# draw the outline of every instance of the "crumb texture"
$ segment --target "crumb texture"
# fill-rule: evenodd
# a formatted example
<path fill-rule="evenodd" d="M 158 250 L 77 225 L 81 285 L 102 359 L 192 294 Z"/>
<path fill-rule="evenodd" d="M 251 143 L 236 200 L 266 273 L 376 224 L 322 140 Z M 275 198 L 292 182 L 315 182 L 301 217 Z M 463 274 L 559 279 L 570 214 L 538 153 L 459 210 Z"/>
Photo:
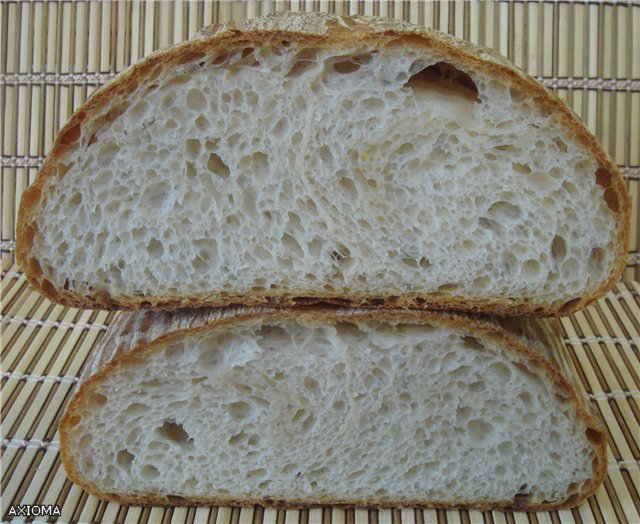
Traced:
<path fill-rule="evenodd" d="M 605 187 L 598 184 L 596 159 L 551 114 L 547 114 L 510 84 L 474 70 L 464 70 L 443 56 L 398 45 L 336 49 L 291 43 L 288 47 L 265 45 L 198 54 L 142 83 L 134 92 L 116 96 L 108 107 L 81 125 L 78 147 L 63 162 L 64 177 L 52 176 L 45 184 L 42 204 L 34 216 L 37 227 L 32 250 L 52 285 L 87 296 L 98 289 L 114 296 L 182 296 L 208 292 L 337 292 L 398 293 L 414 291 L 479 298 L 529 297 L 538 300 L 567 300 L 595 289 L 612 271 L 616 250 L 616 203 L 603 198 Z"/>
<path fill-rule="evenodd" d="M 194 334 L 183 334 L 143 357 L 108 374 L 76 404 L 67 443 L 79 474 L 105 493 L 209 498 L 355 501 L 374 504 L 423 501 L 482 503 L 488 501 L 562 501 L 581 489 L 593 474 L 589 429 L 577 418 L 573 406 L 529 360 L 511 353 L 492 339 L 442 324 L 341 321 L 334 323 L 247 321 Z"/>

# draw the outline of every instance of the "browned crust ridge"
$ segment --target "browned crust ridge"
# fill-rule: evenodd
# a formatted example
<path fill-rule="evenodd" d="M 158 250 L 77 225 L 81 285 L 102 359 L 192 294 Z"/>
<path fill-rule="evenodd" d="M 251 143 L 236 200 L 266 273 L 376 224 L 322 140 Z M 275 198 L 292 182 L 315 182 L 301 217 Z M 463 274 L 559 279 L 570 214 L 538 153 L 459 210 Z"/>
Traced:
<path fill-rule="evenodd" d="M 622 174 L 585 126 L 557 96 L 501 56 L 491 50 L 459 40 L 449 35 L 403 22 L 374 17 L 357 16 L 345 17 L 320 13 L 280 13 L 241 23 L 232 22 L 203 29 L 198 36 L 181 44 L 155 52 L 119 75 L 116 80 L 99 90 L 75 113 L 59 133 L 35 181 L 23 194 L 18 215 L 16 238 L 16 258 L 31 285 L 45 296 L 64 305 L 85 308 L 120 309 L 130 310 L 143 308 L 158 309 L 209 306 L 226 306 L 236 304 L 290 307 L 300 303 L 327 302 L 362 307 L 402 307 L 451 309 L 513 315 L 539 316 L 566 315 L 582 309 L 605 294 L 619 279 L 624 268 L 629 239 L 631 203 Z M 113 102 L 133 91 L 144 82 L 150 81 L 167 68 L 199 60 L 204 52 L 211 53 L 238 46 L 279 45 L 284 41 L 319 46 L 343 47 L 374 44 L 382 46 L 398 43 L 408 47 L 433 49 L 462 65 L 470 67 L 509 82 L 528 96 L 544 111 L 555 114 L 570 133 L 592 153 L 599 167 L 594 177 L 596 183 L 604 188 L 604 199 L 617 216 L 616 259 L 607 278 L 591 291 L 568 301 L 540 301 L 533 298 L 474 298 L 434 293 L 363 293 L 345 288 L 331 293 L 301 289 L 284 291 L 272 290 L 227 293 L 211 291 L 185 296 L 111 296 L 100 289 L 85 297 L 54 285 L 45 275 L 38 259 L 31 251 L 34 237 L 38 229 L 34 216 L 42 196 L 45 183 L 49 177 L 63 176 L 67 168 L 60 160 L 78 146 L 83 123 Z"/>
<path fill-rule="evenodd" d="M 87 366 L 88 374 L 71 400 L 59 425 L 61 458 L 70 479 L 84 489 L 100 498 L 124 504 L 161 505 L 257 505 L 289 509 L 319 506 L 368 507 L 388 507 L 407 506 L 437 508 L 472 508 L 484 510 L 495 509 L 526 511 L 550 510 L 573 507 L 595 492 L 607 474 L 606 433 L 604 427 L 584 396 L 574 372 L 563 353 L 564 348 L 559 336 L 558 320 L 536 320 L 502 319 L 477 316 L 465 316 L 453 313 L 415 310 L 391 310 L 377 311 L 312 307 L 305 309 L 238 309 L 216 310 L 209 309 L 162 312 L 143 311 L 121 316 L 93 354 Z M 509 354 L 527 359 L 572 405 L 578 418 L 586 428 L 587 438 L 592 447 L 593 476 L 579 490 L 556 502 L 531 503 L 526 497 L 518 496 L 510 500 L 454 500 L 446 502 L 434 500 L 394 499 L 335 500 L 295 498 L 278 500 L 257 497 L 253 498 L 184 497 L 159 493 L 137 494 L 104 492 L 81 475 L 75 465 L 71 435 L 82 407 L 105 378 L 120 369 L 137 362 L 177 337 L 218 328 L 239 322 L 274 322 L 301 321 L 307 323 L 334 323 L 342 320 L 435 323 L 476 333 L 497 342 Z"/>

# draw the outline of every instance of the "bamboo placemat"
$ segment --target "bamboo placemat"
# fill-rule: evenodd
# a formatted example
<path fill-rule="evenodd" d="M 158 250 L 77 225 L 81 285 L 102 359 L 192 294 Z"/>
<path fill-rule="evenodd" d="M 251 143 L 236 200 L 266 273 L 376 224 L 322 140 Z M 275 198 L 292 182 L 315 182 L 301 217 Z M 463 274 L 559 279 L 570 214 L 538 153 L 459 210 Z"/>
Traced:
<path fill-rule="evenodd" d="M 209 522 L 219 524 L 421 524 L 428 523 L 621 522 L 640 523 L 640 283 L 640 217 L 637 204 L 640 190 L 640 2 L 569 2 L 560 0 L 536 2 L 510 1 L 480 2 L 271 1 L 259 2 L 51 2 L 5 1 L 0 4 L 0 134 L 2 185 L 0 222 L 2 261 L 2 345 L 1 518 L 15 522 L 57 520 L 45 517 L 9 517 L 10 505 L 57 504 L 61 512 L 58 522 Z M 233 19 L 240 20 L 278 10 L 309 10 L 389 16 L 433 27 L 496 49 L 559 94 L 585 122 L 621 168 L 633 200 L 631 242 L 624 282 L 588 310 L 563 320 L 567 348 L 593 405 L 599 410 L 609 429 L 609 476 L 597 495 L 575 510 L 532 514 L 499 512 L 396 510 L 344 510 L 329 508 L 307 511 L 278 511 L 259 508 L 140 508 L 100 502 L 69 482 L 59 462 L 57 424 L 88 354 L 114 318 L 114 313 L 74 310 L 53 304 L 30 291 L 14 258 L 15 220 L 21 192 L 31 183 L 59 128 L 96 88 L 152 50 L 187 39 L 207 24 Z"/>

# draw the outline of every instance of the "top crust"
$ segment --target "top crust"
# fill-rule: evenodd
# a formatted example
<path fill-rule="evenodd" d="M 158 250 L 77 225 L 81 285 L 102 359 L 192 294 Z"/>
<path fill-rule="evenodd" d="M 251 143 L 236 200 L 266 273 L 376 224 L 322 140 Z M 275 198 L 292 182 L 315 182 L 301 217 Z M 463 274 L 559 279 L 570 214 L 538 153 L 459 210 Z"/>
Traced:
<path fill-rule="evenodd" d="M 152 54 L 118 76 L 116 80 L 98 91 L 74 114 L 60 132 L 34 183 L 23 193 L 17 225 L 16 257 L 30 283 L 46 297 L 63 304 L 78 307 L 112 309 L 160 309 L 209 305 L 219 306 L 232 304 L 289 306 L 319 302 L 368 307 L 412 307 L 482 311 L 500 314 L 533 316 L 566 315 L 581 309 L 606 293 L 620 277 L 624 267 L 630 226 L 630 200 L 622 175 L 595 139 L 565 104 L 552 93 L 505 59 L 491 50 L 459 40 L 449 35 L 403 22 L 375 17 L 357 16 L 345 17 L 319 13 L 281 13 L 239 23 L 231 22 L 207 27 L 191 40 Z M 480 299 L 454 295 L 407 293 L 400 295 L 375 295 L 355 292 L 347 288 L 331 293 L 285 292 L 274 290 L 257 291 L 250 295 L 231 292 L 209 292 L 183 296 L 113 296 L 98 290 L 85 297 L 54 286 L 44 273 L 39 261 L 32 252 L 33 240 L 38 228 L 35 218 L 40 202 L 45 181 L 52 176 L 64 176 L 70 158 L 78 146 L 83 124 L 111 102 L 113 98 L 131 93 L 141 83 L 157 76 L 159 72 L 198 58 L 202 50 L 212 51 L 234 45 L 262 45 L 269 42 L 283 41 L 311 43 L 315 46 L 335 47 L 396 42 L 408 47 L 435 49 L 463 65 L 467 65 L 511 83 L 532 99 L 542 110 L 556 115 L 570 133 L 591 152 L 599 167 L 598 173 L 605 173 L 597 183 L 605 188 L 604 198 L 617 217 L 616 246 L 616 261 L 608 277 L 592 292 L 568 301 L 541 302 L 526 298 Z"/>

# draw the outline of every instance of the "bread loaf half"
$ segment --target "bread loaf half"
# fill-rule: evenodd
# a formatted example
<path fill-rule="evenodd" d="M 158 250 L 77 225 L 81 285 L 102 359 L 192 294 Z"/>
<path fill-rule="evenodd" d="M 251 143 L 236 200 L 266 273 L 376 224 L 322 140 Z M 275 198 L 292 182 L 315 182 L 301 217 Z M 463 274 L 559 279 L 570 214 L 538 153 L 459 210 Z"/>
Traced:
<path fill-rule="evenodd" d="M 62 461 L 71 479 L 98 497 L 134 504 L 256 504 L 292 507 L 327 504 L 367 506 L 415 505 L 437 507 L 547 509 L 574 505 L 596 490 L 606 473 L 605 434 L 576 387 L 553 321 L 493 321 L 433 312 L 328 310 L 193 310 L 131 313 L 120 317 L 102 342 L 60 424 Z"/>
<path fill-rule="evenodd" d="M 91 97 L 62 130 L 36 180 L 23 197 L 18 228 L 17 256 L 31 283 L 52 299 L 75 306 L 110 308 L 159 308 L 208 305 L 291 305 L 320 300 L 357 305 L 436 307 L 540 315 L 572 312 L 604 293 L 622 272 L 629 224 L 629 202 L 622 176 L 592 136 L 560 100 L 500 56 L 440 33 L 380 18 L 291 13 L 207 28 L 193 40 L 148 56 Z"/>

